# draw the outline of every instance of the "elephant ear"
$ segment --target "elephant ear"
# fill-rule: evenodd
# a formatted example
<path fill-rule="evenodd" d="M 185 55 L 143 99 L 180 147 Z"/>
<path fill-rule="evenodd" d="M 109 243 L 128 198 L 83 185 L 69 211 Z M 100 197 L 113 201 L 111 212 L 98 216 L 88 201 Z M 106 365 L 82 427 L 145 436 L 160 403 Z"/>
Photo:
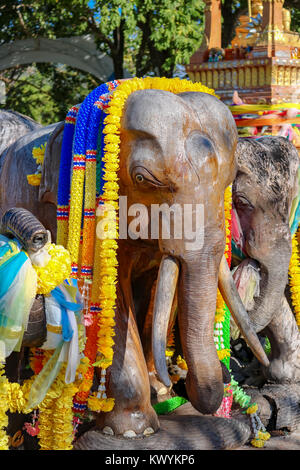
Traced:
<path fill-rule="evenodd" d="M 257 153 L 257 143 L 254 139 L 248 138 L 238 138 L 238 140 L 235 152 L 235 156 L 237 167 L 237 171 L 246 174 L 251 175 L 251 164 L 255 159 L 255 153 Z"/>
<path fill-rule="evenodd" d="M 45 203 L 47 202 L 52 204 L 57 205 L 57 196 L 59 172 L 60 160 L 64 126 L 64 122 L 59 122 L 50 136 L 47 142 L 44 158 L 41 181 L 39 188 L 39 201 Z"/>

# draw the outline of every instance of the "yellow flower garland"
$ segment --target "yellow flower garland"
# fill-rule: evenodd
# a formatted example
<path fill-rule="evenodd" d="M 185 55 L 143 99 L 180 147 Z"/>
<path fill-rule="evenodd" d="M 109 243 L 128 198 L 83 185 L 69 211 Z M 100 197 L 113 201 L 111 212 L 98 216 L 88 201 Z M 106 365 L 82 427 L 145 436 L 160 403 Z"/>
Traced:
<path fill-rule="evenodd" d="M 294 309 L 295 317 L 299 330 L 300 328 L 300 254 L 298 242 L 297 237 L 299 237 L 300 231 L 300 227 L 294 235 L 292 239 L 292 253 L 289 266 L 289 280 L 291 296 L 292 304 Z"/>
<path fill-rule="evenodd" d="M 39 426 L 40 430 L 39 435 L 39 442 L 41 450 L 71 450 L 73 446 L 73 415 L 72 408 L 73 398 L 78 389 L 78 384 L 74 383 L 66 384 L 64 379 L 65 375 L 66 366 L 64 363 L 58 375 L 44 399 L 39 406 Z"/>
<path fill-rule="evenodd" d="M 73 414 L 72 410 L 73 398 L 82 380 L 81 375 L 85 372 L 87 365 L 83 358 L 77 370 L 76 383 L 66 384 L 64 378 L 65 378 L 66 364 L 64 363 L 58 376 L 53 383 L 42 402 L 38 405 L 39 413 L 39 432 L 38 437 L 41 450 L 72 450 L 73 434 Z M 4 375 L 4 365 L 0 364 L 0 450 L 8 450 L 8 446 L 9 438 L 6 433 L 5 429 L 8 424 L 7 410 L 13 413 L 30 413 L 32 410 L 27 407 L 29 392 L 36 375 L 27 380 L 21 385 L 17 383 L 10 383 Z M 51 357 L 54 351 L 44 351 L 44 365 Z"/>
<path fill-rule="evenodd" d="M 231 244 L 230 227 L 229 228 L 231 214 L 232 200 L 232 187 L 231 185 L 226 188 L 224 195 L 224 203 L 225 225 L 225 232 L 226 240 L 225 257 L 230 249 Z M 217 293 L 216 309 L 215 318 L 215 323 L 223 323 L 225 319 L 225 303 L 223 298 L 218 288 Z M 230 349 L 220 349 L 216 351 L 220 360 L 230 357 Z"/>
<path fill-rule="evenodd" d="M 9 385 L 8 381 L 4 374 L 4 364 L 0 362 L 0 450 L 9 450 L 8 441 L 8 437 L 6 433 L 6 428 L 8 424 L 8 419 L 7 412 L 9 408 L 8 403 L 7 397 L 8 393 Z"/>

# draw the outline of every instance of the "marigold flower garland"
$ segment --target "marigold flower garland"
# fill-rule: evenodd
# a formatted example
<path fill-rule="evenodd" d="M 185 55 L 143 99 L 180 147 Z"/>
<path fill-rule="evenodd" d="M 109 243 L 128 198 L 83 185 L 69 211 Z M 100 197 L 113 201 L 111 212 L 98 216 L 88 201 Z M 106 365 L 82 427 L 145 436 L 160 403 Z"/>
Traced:
<path fill-rule="evenodd" d="M 66 384 L 64 379 L 65 377 L 65 365 L 64 365 L 41 404 L 39 406 L 39 429 L 39 443 L 41 450 L 71 450 L 73 446 L 72 444 L 74 439 L 73 426 L 73 415 L 72 408 L 73 398 L 79 387 L 74 383 Z"/>
<path fill-rule="evenodd" d="M 216 311 L 215 318 L 214 339 L 219 359 L 229 368 L 230 362 L 230 313 L 218 288 L 217 294 Z M 232 201 L 232 187 L 231 185 L 225 190 L 224 197 L 225 230 L 226 242 L 225 255 L 229 268 L 231 263 L 231 223 Z"/>
<path fill-rule="evenodd" d="M 299 248 L 298 239 L 300 233 L 300 229 L 298 226 L 298 231 L 293 235 L 292 240 L 292 253 L 289 266 L 289 280 L 291 296 L 291 299 L 294 311 L 296 321 L 299 329 L 300 329 L 300 252 Z"/>
<path fill-rule="evenodd" d="M 6 428 L 8 424 L 8 419 L 7 412 L 9 408 L 7 397 L 9 384 L 7 379 L 4 373 L 4 364 L 0 361 L 0 450 L 8 450 L 8 437 L 6 433 Z"/>
<path fill-rule="evenodd" d="M 37 294 L 47 294 L 51 292 L 54 288 L 62 283 L 65 279 L 69 278 L 71 271 L 71 258 L 69 253 L 64 247 L 57 245 L 53 244 L 49 244 L 47 248 L 48 253 L 51 257 L 48 263 L 44 267 L 40 266 L 32 265 L 38 275 L 37 290 Z"/>

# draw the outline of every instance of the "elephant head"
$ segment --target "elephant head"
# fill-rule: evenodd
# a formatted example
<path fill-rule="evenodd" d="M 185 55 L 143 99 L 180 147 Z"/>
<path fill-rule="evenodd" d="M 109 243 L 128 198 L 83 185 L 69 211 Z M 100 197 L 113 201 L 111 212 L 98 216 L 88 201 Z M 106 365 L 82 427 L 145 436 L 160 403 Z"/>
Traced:
<path fill-rule="evenodd" d="M 241 246 L 245 256 L 251 258 L 257 262 L 260 269 L 260 295 L 255 298 L 254 306 L 248 312 L 252 323 L 257 332 L 262 331 L 276 315 L 280 306 L 288 280 L 288 271 L 291 252 L 291 237 L 289 225 L 289 216 L 293 200 L 298 192 L 297 174 L 299 163 L 299 158 L 296 148 L 283 137 L 276 137 L 266 136 L 258 139 L 244 138 L 239 139 L 236 153 L 238 170 L 233 186 L 233 202 L 240 225 L 242 234 Z"/>

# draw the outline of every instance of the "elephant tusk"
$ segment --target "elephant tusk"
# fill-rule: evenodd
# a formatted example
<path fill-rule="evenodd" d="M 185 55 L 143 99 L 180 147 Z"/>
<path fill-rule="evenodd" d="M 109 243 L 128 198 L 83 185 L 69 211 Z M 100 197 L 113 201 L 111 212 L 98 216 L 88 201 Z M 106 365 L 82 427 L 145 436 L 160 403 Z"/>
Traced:
<path fill-rule="evenodd" d="M 155 367 L 160 380 L 168 387 L 171 385 L 166 363 L 166 356 L 165 356 L 167 337 L 168 326 L 174 297 L 175 295 L 179 272 L 178 262 L 170 256 L 164 255 L 161 261 L 157 279 L 157 283 L 154 300 L 154 304 L 152 330 L 152 348 Z"/>
<path fill-rule="evenodd" d="M 224 300 L 230 311 L 238 327 L 242 333 L 249 346 L 253 353 L 262 364 L 267 367 L 269 365 L 269 361 L 261 344 L 247 313 L 240 297 L 226 260 L 225 256 L 223 255 L 220 266 L 219 273 L 219 288 Z"/>

